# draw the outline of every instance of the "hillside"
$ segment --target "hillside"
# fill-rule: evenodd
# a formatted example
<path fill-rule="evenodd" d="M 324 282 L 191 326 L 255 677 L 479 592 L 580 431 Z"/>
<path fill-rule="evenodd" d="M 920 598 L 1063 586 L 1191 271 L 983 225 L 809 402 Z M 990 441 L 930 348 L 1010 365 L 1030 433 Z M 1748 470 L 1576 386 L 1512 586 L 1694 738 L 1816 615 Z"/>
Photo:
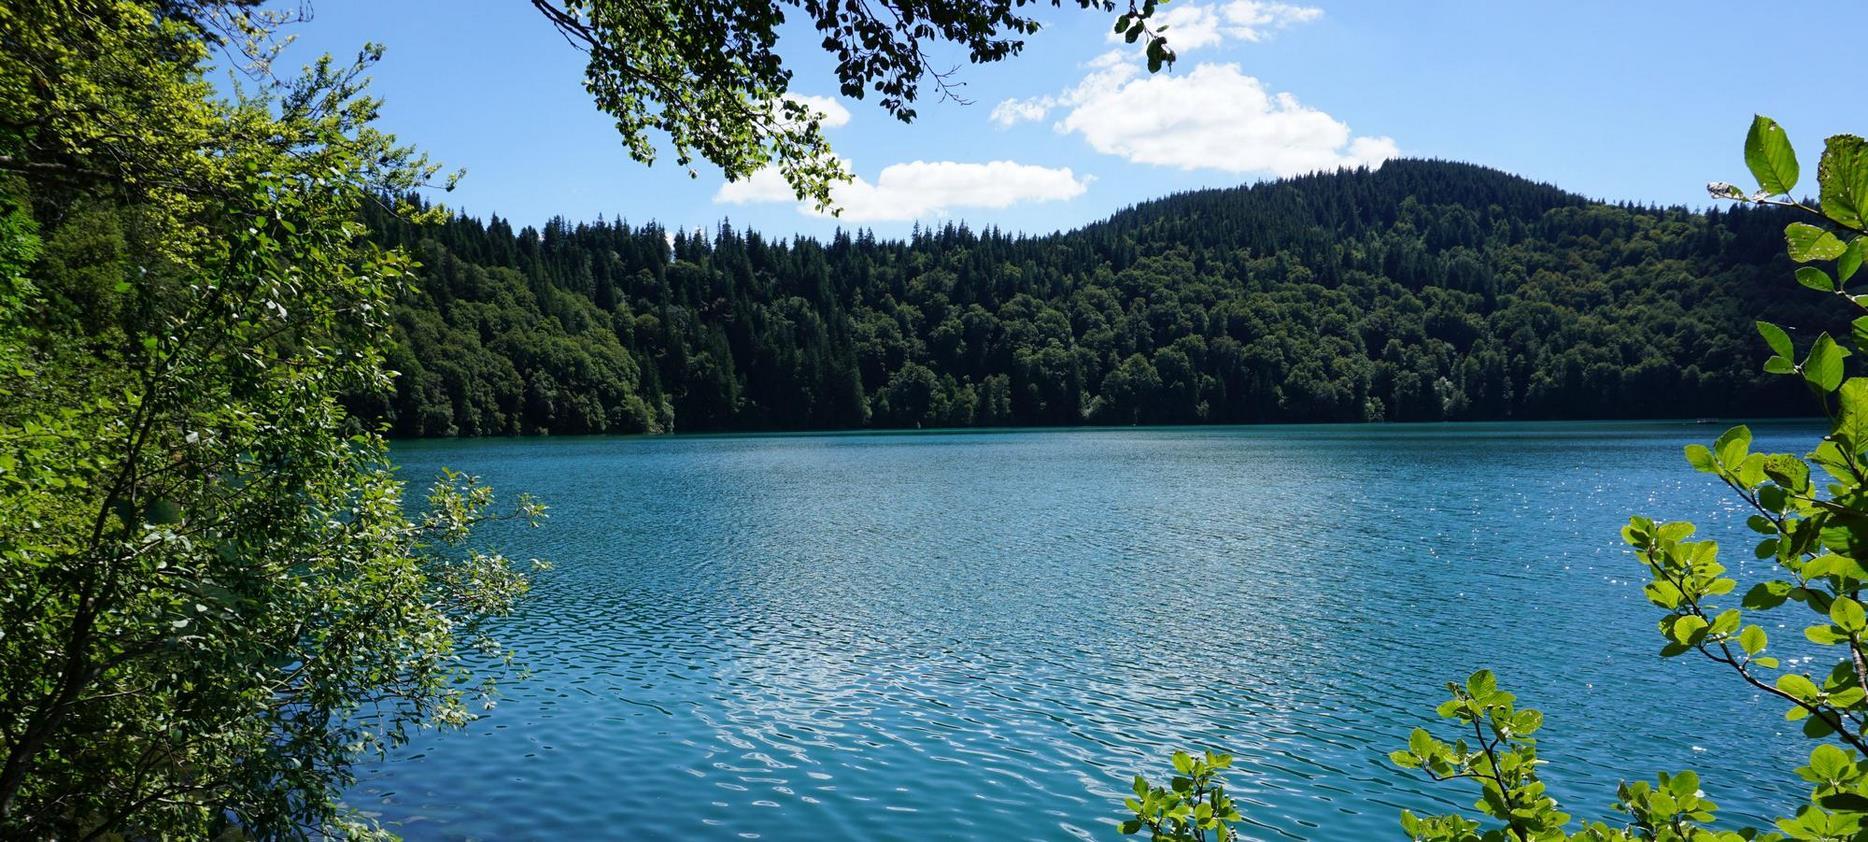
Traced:
<path fill-rule="evenodd" d="M 424 264 L 418 286 L 401 301 L 392 367 L 401 372 L 394 396 L 356 399 L 354 408 L 409 436 L 933 426 L 1678 417 L 1769 414 L 1793 386 L 1758 374 L 1761 347 L 1749 324 L 1757 314 L 1812 332 L 1822 326 L 1822 297 L 1796 286 L 1782 252 L 1780 212 L 1745 208 L 1708 212 L 1607 205 L 1480 166 L 1401 159 L 1374 171 L 1349 171 L 1163 197 L 1073 232 L 1023 238 L 949 224 L 899 241 L 846 232 L 828 240 L 772 240 L 723 225 L 708 237 L 622 223 L 550 223 L 542 231 L 465 218 L 424 230 L 378 215 L 368 220 L 380 241 L 408 246 Z"/>

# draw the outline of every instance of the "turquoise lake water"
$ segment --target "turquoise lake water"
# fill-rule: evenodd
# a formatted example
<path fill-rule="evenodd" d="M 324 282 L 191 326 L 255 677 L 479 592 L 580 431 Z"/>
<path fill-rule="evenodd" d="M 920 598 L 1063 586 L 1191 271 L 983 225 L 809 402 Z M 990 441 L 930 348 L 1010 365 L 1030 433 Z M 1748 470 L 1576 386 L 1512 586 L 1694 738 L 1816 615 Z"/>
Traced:
<path fill-rule="evenodd" d="M 1761 816 L 1805 791 L 1791 771 L 1808 751 L 1781 711 L 1705 661 L 1663 660 L 1638 567 L 1617 536 L 1629 513 L 1695 520 L 1727 546 L 1726 564 L 1756 574 L 1737 499 L 1683 463 L 1681 444 L 1714 439 L 1720 426 L 1651 423 L 1336 426 L 411 442 L 393 448 L 411 480 L 424 480 L 444 465 L 481 475 L 503 492 L 532 491 L 552 507 L 544 529 L 492 533 L 507 552 L 555 562 L 504 634 L 534 674 L 464 732 L 423 737 L 365 773 L 346 798 L 410 839 L 1113 839 L 1130 775 L 1162 772 L 1171 749 L 1213 747 L 1238 757 L 1232 784 L 1254 839 L 1398 838 L 1397 811 L 1470 806 L 1475 793 L 1391 769 L 1384 759 L 1416 725 L 1431 724 L 1442 683 L 1484 665 L 1548 719 L 1540 744 L 1554 793 L 1575 814 L 1606 817 L 1617 780 L 1692 766 L 1729 817 Z M 1806 450 L 1818 431 L 1809 424 L 1754 425 L 1760 450 Z"/>

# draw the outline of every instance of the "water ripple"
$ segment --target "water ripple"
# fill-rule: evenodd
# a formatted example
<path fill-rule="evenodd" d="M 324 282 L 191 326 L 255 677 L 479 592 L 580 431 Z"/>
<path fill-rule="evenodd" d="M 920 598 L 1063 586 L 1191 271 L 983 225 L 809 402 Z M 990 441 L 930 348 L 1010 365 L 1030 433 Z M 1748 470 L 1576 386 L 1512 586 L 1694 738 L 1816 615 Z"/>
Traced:
<path fill-rule="evenodd" d="M 1120 798 L 1135 770 L 1158 773 L 1172 748 L 1214 746 L 1238 756 L 1234 787 L 1253 839 L 1335 839 L 1394 835 L 1398 810 L 1466 806 L 1472 795 L 1394 771 L 1382 758 L 1430 715 L 1440 682 L 1486 664 L 1548 716 L 1543 746 L 1553 790 L 1574 813 L 1604 815 L 1618 779 L 1692 765 L 1730 814 L 1760 816 L 1797 793 L 1795 739 L 1764 747 L 1746 735 L 1785 731 L 1777 710 L 1702 664 L 1659 662 L 1632 560 L 1618 547 L 1617 528 L 1632 511 L 1718 523 L 1715 535 L 1738 537 L 1739 510 L 1680 465 L 1679 445 L 1717 431 L 1682 425 L 1465 425 L 408 443 L 397 452 L 414 478 L 448 465 L 481 474 L 504 491 L 530 490 L 553 506 L 548 529 L 498 537 L 557 564 L 504 634 L 534 673 L 464 735 L 429 736 L 368 771 L 346 797 L 412 839 L 702 838 L 792 839 L 1114 839 Z M 1807 429 L 1764 428 L 1760 446 L 1790 449 Z M 1685 695 L 1700 705 L 1693 727 L 1660 714 Z"/>

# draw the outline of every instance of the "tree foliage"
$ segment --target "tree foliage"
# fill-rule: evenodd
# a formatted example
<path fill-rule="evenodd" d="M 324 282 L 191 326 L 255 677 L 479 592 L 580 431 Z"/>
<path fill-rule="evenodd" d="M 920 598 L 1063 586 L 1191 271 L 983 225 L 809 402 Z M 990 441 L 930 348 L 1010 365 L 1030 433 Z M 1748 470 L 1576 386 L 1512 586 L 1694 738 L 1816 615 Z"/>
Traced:
<path fill-rule="evenodd" d="M 1760 187 L 1749 195 L 1727 182 L 1709 185 L 1713 196 L 1787 208 L 1804 218 L 1785 227 L 1785 239 L 1800 285 L 1826 294 L 1855 315 L 1846 344 L 1821 331 L 1805 344 L 1774 322 L 1755 324 L 1770 353 L 1763 371 L 1805 388 L 1829 423 L 1829 432 L 1806 454 L 1753 452 L 1749 428 L 1733 426 L 1710 445 L 1688 444 L 1684 455 L 1690 466 L 1723 482 L 1754 512 L 1747 525 L 1760 536 L 1753 554 L 1775 565 L 1762 580 L 1742 584 L 1721 561 L 1716 541 L 1693 540 L 1694 524 L 1634 517 L 1622 533 L 1648 577 L 1645 595 L 1661 612 L 1662 657 L 1696 655 L 1729 671 L 1753 691 L 1776 699 L 1815 745 L 1797 774 L 1810 785 L 1810 795 L 1767 828 L 1715 828 L 1716 810 L 1694 772 L 1661 773 L 1656 782 L 1623 784 L 1614 807 L 1626 820 L 1570 828 L 1570 819 L 1542 789 L 1532 735 L 1542 718 L 1516 711 L 1489 671 L 1477 673 L 1439 711 L 1459 721 L 1471 738 L 1448 743 L 1420 729 L 1392 761 L 1439 779 L 1468 779 L 1479 785 L 1482 818 L 1402 815 L 1403 829 L 1416 840 L 1685 840 L 1715 842 L 1744 839 L 1861 840 L 1868 832 L 1868 611 L 1863 608 L 1868 556 L 1868 378 L 1848 377 L 1846 358 L 1868 346 L 1868 301 L 1849 291 L 1865 249 L 1863 199 L 1868 197 L 1868 168 L 1859 136 L 1829 137 L 1818 167 L 1819 201 L 1815 206 L 1791 197 L 1800 176 L 1796 157 L 1780 126 L 1760 115 L 1745 140 L 1745 159 Z M 1767 628 L 1797 628 L 1826 655 L 1787 660 L 1777 657 Z"/>
<path fill-rule="evenodd" d="M 1177 751 L 1170 758 L 1175 774 L 1169 778 L 1167 786 L 1154 785 L 1138 774 L 1132 782 L 1133 797 L 1125 799 L 1125 805 L 1135 816 L 1118 827 L 1124 835 L 1146 834 L 1152 842 L 1230 842 L 1238 838 L 1234 826 L 1243 818 L 1225 789 L 1220 775 L 1232 765 L 1232 756 L 1210 752 L 1197 756 Z"/>
<path fill-rule="evenodd" d="M 492 492 L 469 477 L 445 474 L 412 516 L 378 435 L 355 423 L 337 399 L 388 387 L 380 340 L 391 303 L 414 263 L 365 240 L 361 206 L 427 182 L 435 168 L 372 126 L 377 106 L 360 84 L 374 47 L 349 64 L 324 59 L 289 79 L 271 76 L 274 16 L 249 12 L 250 3 L 28 2 L 0 5 L 0 568 L 0 835 L 9 838 L 295 838 L 369 830 L 334 799 L 359 755 L 397 742 L 411 729 L 460 724 L 485 686 L 471 667 L 477 644 L 498 652 L 485 627 L 526 589 L 526 570 L 469 545 L 471 526 L 494 515 Z M 248 82 L 232 97 L 218 96 L 202 75 L 214 47 L 247 64 Z M 538 506 L 521 499 L 516 516 L 538 517 Z"/>
<path fill-rule="evenodd" d="M 1817 301 L 1782 294 L 1784 208 L 1754 207 L 1708 213 L 1598 204 L 1546 186 L 1469 165 L 1401 159 L 1374 171 L 1345 172 L 1166 197 L 1073 232 L 1031 238 L 949 224 L 893 242 L 860 231 L 778 241 L 725 225 L 706 233 L 605 221 L 516 229 L 504 220 L 454 219 L 439 227 L 416 227 L 372 211 L 374 236 L 421 259 L 420 284 L 398 302 L 392 367 L 401 373 L 390 402 L 356 406 L 405 436 L 884 427 L 1683 417 L 1735 415 L 1763 405 L 1798 412 L 1794 387 L 1757 371 L 1750 355 L 1754 319 L 1846 331 Z"/>
<path fill-rule="evenodd" d="M 793 75 L 776 48 L 788 10 L 801 11 L 821 37 L 820 46 L 833 58 L 840 93 L 857 100 L 874 93 L 885 112 L 905 122 L 913 120 L 923 83 L 931 83 L 943 98 L 961 99 L 953 71 L 938 64 L 941 47 L 958 48 L 974 64 L 993 63 L 1017 55 L 1041 23 L 1029 13 L 1046 0 L 880 0 L 861 3 L 830 0 L 763 0 L 759 2 L 695 2 L 680 0 L 532 0 L 532 4 L 570 43 L 588 52 L 586 87 L 600 109 L 614 117 L 625 146 L 635 159 L 649 164 L 658 156 L 652 132 L 668 138 L 680 166 L 691 167 L 697 155 L 719 166 L 730 180 L 742 180 L 767 165 L 775 166 L 801 199 L 832 209 L 831 186 L 852 177 L 822 133 L 822 116 L 789 92 Z M 1133 44 L 1143 38 L 1151 72 L 1173 61 L 1163 33 L 1147 27 L 1158 0 L 1129 0 L 1115 27 Z M 1068 0 L 1081 9 L 1113 12 L 1117 0 Z M 1064 6 L 1067 0 L 1047 0 L 1050 7 Z"/>

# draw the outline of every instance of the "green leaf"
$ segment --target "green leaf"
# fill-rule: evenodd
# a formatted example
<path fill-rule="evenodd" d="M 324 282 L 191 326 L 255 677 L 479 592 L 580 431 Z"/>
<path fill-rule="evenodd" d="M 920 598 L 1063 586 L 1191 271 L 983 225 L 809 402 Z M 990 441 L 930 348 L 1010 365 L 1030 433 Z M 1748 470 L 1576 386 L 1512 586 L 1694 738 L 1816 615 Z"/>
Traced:
<path fill-rule="evenodd" d="M 1852 377 L 1842 384 L 1838 393 L 1840 408 L 1834 432 L 1848 444 L 1853 451 L 1859 451 L 1868 446 L 1868 378 Z"/>
<path fill-rule="evenodd" d="M 1684 446 L 1685 457 L 1688 463 L 1698 471 L 1708 473 L 1716 472 L 1717 465 L 1711 451 L 1703 445 L 1697 444 L 1691 444 Z"/>
<path fill-rule="evenodd" d="M 1848 243 L 1843 254 L 1837 261 L 1837 274 L 1838 286 L 1847 281 L 1857 272 L 1863 261 L 1865 254 L 1868 250 L 1868 241 L 1861 237 L 1857 237 Z"/>
<path fill-rule="evenodd" d="M 1726 635 L 1738 629 L 1742 613 L 1735 609 L 1729 609 L 1716 616 L 1710 627 L 1710 634 L 1719 635 Z"/>
<path fill-rule="evenodd" d="M 1833 745 L 1821 745 L 1813 748 L 1809 756 L 1809 766 L 1822 780 L 1835 780 L 1854 765 L 1847 752 Z"/>
<path fill-rule="evenodd" d="M 1408 741 L 1409 751 L 1416 755 L 1425 757 L 1431 754 L 1433 740 L 1430 734 L 1423 728 L 1416 727 L 1411 733 Z"/>
<path fill-rule="evenodd" d="M 1787 332 L 1778 325 L 1764 321 L 1756 321 L 1755 326 L 1757 331 L 1765 340 L 1772 351 L 1777 354 L 1784 357 L 1794 357 L 1794 346 Z"/>
<path fill-rule="evenodd" d="M 1819 165 L 1818 176 L 1821 206 L 1824 214 L 1837 223 L 1859 229 L 1864 227 L 1868 218 L 1868 142 L 1856 135 L 1842 134 L 1828 138 Z"/>
<path fill-rule="evenodd" d="M 1762 469 L 1770 479 L 1786 489 L 1801 492 L 1808 488 L 1809 468 L 1803 461 L 1789 454 L 1775 454 L 1765 458 Z"/>
<path fill-rule="evenodd" d="M 1794 150 L 1783 129 L 1772 118 L 1756 115 L 1745 142 L 1745 158 L 1747 165 L 1763 190 L 1771 195 L 1786 195 L 1793 190 L 1799 178 L 1799 169 Z"/>
<path fill-rule="evenodd" d="M 1768 642 L 1767 633 L 1760 627 L 1753 624 L 1744 628 L 1738 638 L 1741 646 L 1748 655 L 1755 655 L 1765 649 Z"/>
<path fill-rule="evenodd" d="M 1644 588 L 1644 592 L 1648 599 L 1656 605 L 1669 611 L 1677 608 L 1683 597 L 1678 588 L 1663 579 L 1658 579 L 1647 584 Z"/>
<path fill-rule="evenodd" d="M 1767 477 L 1763 469 L 1764 455 L 1754 453 L 1745 457 L 1736 472 L 1739 480 L 1743 486 L 1749 488 L 1758 486 L 1764 483 Z"/>
<path fill-rule="evenodd" d="M 1868 612 L 1865 612 L 1861 604 L 1854 599 L 1844 596 L 1836 599 L 1830 606 L 1829 615 L 1834 624 L 1849 633 L 1858 634 L 1868 629 Z"/>
<path fill-rule="evenodd" d="M 1773 356 L 1764 361 L 1763 370 L 1768 374 L 1785 375 L 1795 373 L 1795 363 L 1790 359 L 1783 356 Z"/>
<path fill-rule="evenodd" d="M 1803 675 L 1791 673 L 1780 676 L 1776 683 L 1776 687 L 1795 698 L 1806 700 L 1812 700 L 1819 695 L 1819 690 L 1811 680 Z"/>
<path fill-rule="evenodd" d="M 1834 342 L 1828 334 L 1824 333 L 1818 337 L 1803 365 L 1804 377 L 1809 383 L 1825 393 L 1835 390 L 1843 380 L 1843 359 L 1850 354 Z"/>
<path fill-rule="evenodd" d="M 1836 288 L 1835 283 L 1826 272 L 1819 268 L 1806 266 L 1797 269 L 1795 276 L 1798 283 L 1808 288 L 1823 292 L 1834 292 Z"/>
<path fill-rule="evenodd" d="M 1677 618 L 1670 629 L 1669 633 L 1673 640 L 1681 644 L 1691 645 L 1697 641 L 1697 636 L 1708 627 L 1707 621 L 1700 617 L 1693 615 L 1685 615 Z"/>
<path fill-rule="evenodd" d="M 1744 461 L 1752 435 L 1748 427 L 1743 424 L 1730 428 L 1715 441 L 1713 448 L 1721 463 L 1730 468 L 1734 468 Z"/>
<path fill-rule="evenodd" d="M 1796 262 L 1803 263 L 1819 260 L 1835 260 L 1842 255 L 1846 247 L 1838 238 L 1828 231 L 1810 224 L 1798 222 L 1787 226 L 1785 230 L 1786 241 L 1790 257 Z"/>
<path fill-rule="evenodd" d="M 1811 578 L 1822 576 L 1837 576 L 1859 581 L 1868 580 L 1868 571 L 1863 568 L 1861 562 L 1852 556 L 1828 553 L 1803 563 L 1803 576 Z M 1818 610 L 1825 610 L 1821 604 L 1811 604 Z"/>

